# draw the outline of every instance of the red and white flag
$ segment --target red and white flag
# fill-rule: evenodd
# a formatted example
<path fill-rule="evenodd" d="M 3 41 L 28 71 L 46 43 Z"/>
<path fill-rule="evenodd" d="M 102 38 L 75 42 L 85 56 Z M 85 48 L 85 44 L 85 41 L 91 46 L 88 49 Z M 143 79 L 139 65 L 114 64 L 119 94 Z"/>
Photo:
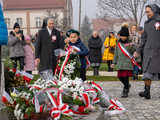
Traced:
<path fill-rule="evenodd" d="M 2 102 L 4 103 L 8 103 L 13 104 L 14 103 L 12 99 L 9 94 L 5 91 L 4 90 L 2 97 Z"/>
<path fill-rule="evenodd" d="M 16 74 L 15 72 L 16 77 L 20 77 L 21 75 L 21 71 L 17 70 L 16 69 Z"/>
<path fill-rule="evenodd" d="M 23 78 L 28 84 L 29 84 L 32 79 L 33 79 L 33 75 L 30 74 L 26 72 L 22 72 Z"/>

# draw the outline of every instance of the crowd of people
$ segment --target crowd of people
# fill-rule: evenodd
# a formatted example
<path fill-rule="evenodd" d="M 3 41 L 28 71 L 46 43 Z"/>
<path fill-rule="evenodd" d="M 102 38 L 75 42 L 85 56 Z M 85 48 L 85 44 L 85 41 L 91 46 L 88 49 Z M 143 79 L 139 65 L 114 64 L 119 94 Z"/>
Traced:
<path fill-rule="evenodd" d="M 129 77 L 133 77 L 133 80 L 137 80 L 139 72 L 141 72 L 143 67 L 143 79 L 145 83 L 145 90 L 139 94 L 141 97 L 145 97 L 147 99 L 151 99 L 150 93 L 151 81 L 158 78 L 160 72 L 160 68 L 157 67 L 160 60 L 160 41 L 159 43 L 160 35 L 160 10 L 156 4 L 146 6 L 146 14 L 148 19 L 145 23 L 144 28 L 140 27 L 135 24 L 131 25 L 126 24 L 126 23 L 121 26 L 121 30 L 116 34 L 115 32 L 111 31 L 103 44 L 103 42 L 99 35 L 97 31 L 93 31 L 92 35 L 88 41 L 88 48 L 85 46 L 80 38 L 80 33 L 76 30 L 71 29 L 66 33 L 66 37 L 62 36 L 63 32 L 58 31 L 54 26 L 54 20 L 51 18 L 45 19 L 41 30 L 37 33 L 36 38 L 32 40 L 31 36 L 24 36 L 22 31 L 18 23 L 15 23 L 13 29 L 10 33 L 9 37 L 9 41 L 10 57 L 13 63 L 14 69 L 17 69 L 17 61 L 20 65 L 20 70 L 24 70 L 32 75 L 32 73 L 38 65 L 38 69 L 41 76 L 44 79 L 49 76 L 52 78 L 57 65 L 57 58 L 54 51 L 57 49 L 64 49 L 68 46 L 74 46 L 78 47 L 81 51 L 76 51 L 80 58 L 81 66 L 80 71 L 82 80 L 85 81 L 86 79 L 86 73 L 87 63 L 88 57 L 91 64 L 92 69 L 95 76 L 99 76 L 99 69 L 102 62 L 107 63 L 106 68 L 108 65 L 108 71 L 112 72 L 116 66 L 118 72 L 117 76 L 124 86 L 122 93 L 122 97 L 128 97 L 129 91 L 131 85 L 129 82 Z M 104 45 L 104 53 L 102 53 L 102 48 Z M 140 66 L 142 66 L 141 71 L 140 70 Z"/>

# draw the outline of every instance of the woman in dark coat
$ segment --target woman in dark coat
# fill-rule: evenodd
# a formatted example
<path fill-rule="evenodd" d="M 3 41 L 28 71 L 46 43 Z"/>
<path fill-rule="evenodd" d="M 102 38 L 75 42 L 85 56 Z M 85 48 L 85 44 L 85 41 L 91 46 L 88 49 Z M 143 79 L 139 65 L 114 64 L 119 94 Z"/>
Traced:
<path fill-rule="evenodd" d="M 89 52 L 89 59 L 91 63 L 92 68 L 93 66 L 94 72 L 94 76 L 100 75 L 99 74 L 99 70 L 100 64 L 102 60 L 102 44 L 103 44 L 101 39 L 96 31 L 94 31 L 91 37 L 88 42 Z"/>

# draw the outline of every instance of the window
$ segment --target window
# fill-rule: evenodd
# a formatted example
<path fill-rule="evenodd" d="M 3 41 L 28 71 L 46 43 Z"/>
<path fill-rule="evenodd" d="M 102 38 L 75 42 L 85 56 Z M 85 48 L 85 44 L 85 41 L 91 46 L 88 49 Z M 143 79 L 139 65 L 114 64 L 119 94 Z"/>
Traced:
<path fill-rule="evenodd" d="M 36 27 L 38 28 L 42 26 L 41 19 L 40 17 L 36 17 L 35 20 L 36 18 Z"/>
<path fill-rule="evenodd" d="M 16 21 L 22 28 L 23 23 L 22 18 L 18 18 L 17 17 Z"/>
<path fill-rule="evenodd" d="M 8 28 L 10 28 L 10 18 L 5 18 L 5 22 Z"/>

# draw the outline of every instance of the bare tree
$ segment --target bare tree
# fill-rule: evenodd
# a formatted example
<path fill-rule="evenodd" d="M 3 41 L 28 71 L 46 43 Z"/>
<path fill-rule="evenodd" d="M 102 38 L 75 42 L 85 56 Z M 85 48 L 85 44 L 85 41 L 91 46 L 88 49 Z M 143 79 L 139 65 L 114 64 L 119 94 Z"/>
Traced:
<path fill-rule="evenodd" d="M 102 16 L 106 18 L 107 17 L 114 17 L 124 19 L 134 20 L 138 26 L 139 25 L 140 25 L 145 14 L 145 5 L 148 3 L 154 2 L 156 3 L 160 3 L 160 0 L 99 0 L 98 3 L 98 5 L 100 9 L 100 16 Z"/>
<path fill-rule="evenodd" d="M 52 9 L 48 9 L 46 10 L 47 16 L 48 17 L 50 17 L 54 19 L 54 23 L 55 27 L 61 30 L 66 31 L 72 27 L 68 24 L 69 20 L 70 19 L 65 16 L 64 16 L 61 20 L 59 14 L 54 12 Z"/>

